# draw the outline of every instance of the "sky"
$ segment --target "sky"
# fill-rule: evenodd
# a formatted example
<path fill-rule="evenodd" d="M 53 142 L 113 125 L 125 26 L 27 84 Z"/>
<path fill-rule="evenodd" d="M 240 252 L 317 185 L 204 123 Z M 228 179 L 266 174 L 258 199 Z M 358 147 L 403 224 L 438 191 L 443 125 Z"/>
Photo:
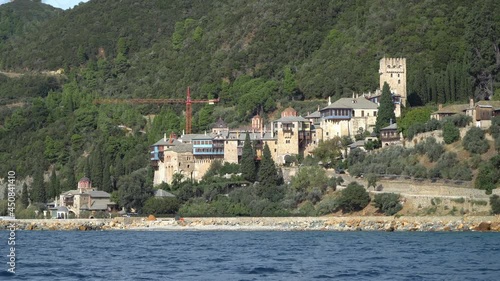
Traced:
<path fill-rule="evenodd" d="M 90 0 L 42 0 L 42 2 L 58 8 L 65 9 L 71 8 L 81 2 L 86 2 Z M 0 4 L 3 4 L 9 2 L 9 0 L 0 0 Z"/>

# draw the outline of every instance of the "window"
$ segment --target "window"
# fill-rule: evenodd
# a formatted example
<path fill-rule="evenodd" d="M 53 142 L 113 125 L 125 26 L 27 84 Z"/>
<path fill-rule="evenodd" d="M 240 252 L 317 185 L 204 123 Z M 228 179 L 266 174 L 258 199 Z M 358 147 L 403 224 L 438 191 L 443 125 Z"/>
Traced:
<path fill-rule="evenodd" d="M 393 75 L 391 72 L 391 77 L 392 79 Z"/>
<path fill-rule="evenodd" d="M 289 144 L 290 142 L 290 140 L 286 140 L 286 143 Z"/>
<path fill-rule="evenodd" d="M 400 74 L 398 74 L 398 79 L 400 76 Z"/>
<path fill-rule="evenodd" d="M 361 117 L 364 117 L 364 110 L 362 110 L 361 113 Z"/>
<path fill-rule="evenodd" d="M 400 80 L 398 78 L 398 84 L 400 84 Z"/>
<path fill-rule="evenodd" d="M 355 112 L 356 111 L 352 110 L 352 117 L 355 117 Z"/>
<path fill-rule="evenodd" d="M 373 116 L 377 116 L 377 112 L 375 110 L 373 113 Z"/>

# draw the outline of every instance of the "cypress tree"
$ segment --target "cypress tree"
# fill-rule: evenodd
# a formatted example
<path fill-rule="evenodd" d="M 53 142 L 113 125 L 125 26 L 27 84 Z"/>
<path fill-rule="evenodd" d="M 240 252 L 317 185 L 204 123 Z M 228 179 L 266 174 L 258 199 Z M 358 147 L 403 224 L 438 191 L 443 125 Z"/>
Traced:
<path fill-rule="evenodd" d="M 456 63 L 452 63 L 447 70 L 449 72 L 450 84 L 450 90 L 452 97 L 451 97 L 453 101 L 457 101 L 458 99 L 456 83 Z"/>
<path fill-rule="evenodd" d="M 116 155 L 115 163 L 115 167 L 114 176 L 117 178 L 125 174 L 123 163 L 123 160 L 119 154 Z"/>
<path fill-rule="evenodd" d="M 64 190 L 67 190 L 76 189 L 77 185 L 77 181 L 75 177 L 75 173 L 74 169 L 75 165 L 74 160 L 74 156 L 71 155 L 66 166 L 66 183 L 64 187 Z"/>
<path fill-rule="evenodd" d="M 263 151 L 263 153 L 258 173 L 258 179 L 262 187 L 263 186 L 275 186 L 279 185 L 280 181 L 275 163 L 272 158 L 271 153 L 269 147 L 266 142 Z"/>
<path fill-rule="evenodd" d="M 247 131 L 246 135 L 244 145 L 242 149 L 242 154 L 240 170 L 244 179 L 250 182 L 255 182 L 256 180 L 256 172 L 255 153 L 252 147 L 249 133 Z"/>
<path fill-rule="evenodd" d="M 108 192 L 111 192 L 111 178 L 109 165 L 109 161 L 107 157 L 106 158 L 105 163 L 103 169 L 103 173 L 102 186 L 101 190 Z"/>
<path fill-rule="evenodd" d="M 48 197 L 50 201 L 60 194 L 60 186 L 59 181 L 57 177 L 55 169 L 53 169 L 52 173 L 51 173 L 49 190 L 48 191 Z"/>
<path fill-rule="evenodd" d="M 32 190 L 32 202 L 45 203 L 47 199 L 46 197 L 46 193 L 44 180 L 42 168 L 37 168 L 34 175 Z"/>
<path fill-rule="evenodd" d="M 389 85 L 386 83 L 384 83 L 381 96 L 380 104 L 377 116 L 376 123 L 375 131 L 378 135 L 382 127 L 389 126 L 391 118 L 394 123 L 396 120 L 394 109 L 394 105 Z"/>
<path fill-rule="evenodd" d="M 451 84 L 450 81 L 451 80 L 449 75 L 448 66 L 447 68 L 443 74 L 443 86 L 446 99 L 446 102 L 448 102 L 452 101 L 452 96 L 450 84 Z"/>
<path fill-rule="evenodd" d="M 93 184 L 96 187 L 102 190 L 103 190 L 102 183 L 103 185 L 103 163 L 102 158 L 101 147 L 102 146 L 98 145 L 95 148 L 94 152 L 92 155 L 90 163 L 92 163 L 91 170 L 92 177 L 90 178 Z"/>
<path fill-rule="evenodd" d="M 84 175 L 85 176 L 89 178 L 92 178 L 91 171 L 90 161 L 89 157 L 90 159 L 89 155 L 86 159 Z"/>
<path fill-rule="evenodd" d="M 28 187 L 26 183 L 24 183 L 22 189 L 21 199 L 21 203 L 26 207 L 29 205 L 29 200 Z"/>

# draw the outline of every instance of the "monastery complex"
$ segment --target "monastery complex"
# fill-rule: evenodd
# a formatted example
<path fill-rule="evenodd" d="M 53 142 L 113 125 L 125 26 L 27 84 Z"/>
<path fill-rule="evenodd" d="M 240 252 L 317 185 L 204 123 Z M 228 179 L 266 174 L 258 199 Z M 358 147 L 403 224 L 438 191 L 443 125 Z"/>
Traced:
<path fill-rule="evenodd" d="M 320 141 L 345 136 L 353 137 L 361 129 L 368 132 L 373 132 L 377 118 L 378 104 L 381 94 L 381 89 L 385 82 L 389 83 L 395 105 L 396 116 L 400 116 L 401 108 L 406 102 L 406 58 L 381 58 L 380 63 L 380 88 L 373 93 L 354 95 L 350 98 L 341 98 L 333 102 L 329 99 L 325 107 L 304 117 L 298 115 L 297 111 L 290 107 L 285 109 L 281 114 L 280 118 L 267 123 L 258 115 L 252 118 L 251 127 L 244 129 L 232 129 L 220 118 L 216 123 L 211 132 L 203 134 L 186 134 L 179 137 L 172 134 L 164 137 L 151 146 L 151 163 L 154 169 L 154 185 L 158 185 L 164 182 L 171 184 L 175 174 L 178 173 L 189 179 L 200 180 L 208 170 L 212 162 L 216 160 L 232 163 L 240 163 L 243 145 L 247 132 L 254 145 L 258 161 L 265 143 L 269 146 L 274 162 L 279 165 L 284 165 L 286 156 L 299 155 L 307 156 L 317 146 Z"/>

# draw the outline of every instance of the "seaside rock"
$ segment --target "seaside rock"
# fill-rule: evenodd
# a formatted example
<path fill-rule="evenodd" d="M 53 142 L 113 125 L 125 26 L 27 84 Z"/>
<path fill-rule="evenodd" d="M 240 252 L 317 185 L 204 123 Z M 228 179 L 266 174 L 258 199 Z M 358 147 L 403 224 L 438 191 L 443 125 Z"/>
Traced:
<path fill-rule="evenodd" d="M 496 232 L 500 231 L 500 222 L 492 222 L 490 226 L 490 230 L 493 231 L 498 231 Z"/>
<path fill-rule="evenodd" d="M 149 221 L 155 221 L 156 219 L 157 218 L 153 215 L 149 215 L 147 219 Z"/>
<path fill-rule="evenodd" d="M 487 222 L 481 222 L 478 226 L 473 229 L 476 231 L 490 231 L 491 229 L 491 223 Z"/>
<path fill-rule="evenodd" d="M 26 229 L 27 230 L 34 230 L 35 229 L 35 225 L 31 224 L 27 226 Z"/>
<path fill-rule="evenodd" d="M 500 231 L 500 222 L 490 222 L 490 231 Z"/>

